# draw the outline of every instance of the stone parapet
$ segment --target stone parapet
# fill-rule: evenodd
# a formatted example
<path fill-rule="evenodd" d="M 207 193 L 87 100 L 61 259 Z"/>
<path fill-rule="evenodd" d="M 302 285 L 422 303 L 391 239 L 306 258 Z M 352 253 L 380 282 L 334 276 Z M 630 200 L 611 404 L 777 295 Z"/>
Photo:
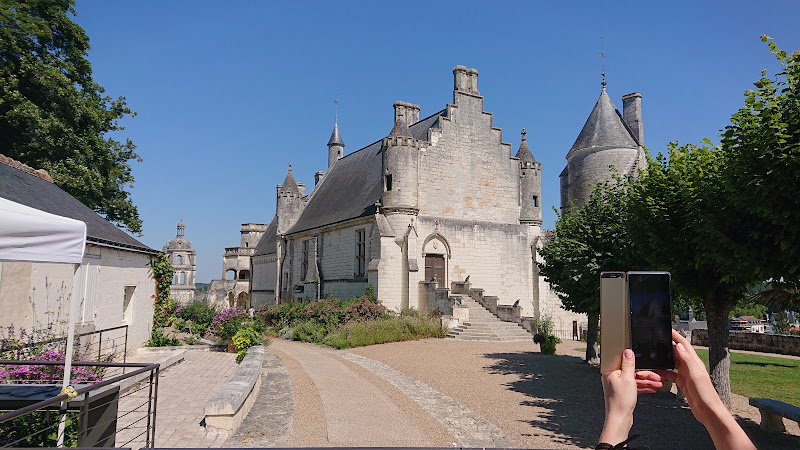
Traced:
<path fill-rule="evenodd" d="M 742 350 L 800 356 L 800 336 L 782 335 L 758 333 L 746 332 L 736 332 L 730 331 L 728 339 L 728 348 L 735 350 Z M 692 345 L 709 346 L 708 334 L 708 330 L 702 329 L 695 329 L 691 331 L 691 341 Z"/>
<path fill-rule="evenodd" d="M 467 281 L 459 282 L 454 280 L 451 284 L 451 290 L 452 294 L 463 294 L 468 295 L 469 293 L 471 283 Z"/>
<path fill-rule="evenodd" d="M 207 427 L 225 430 L 234 434 L 249 411 L 261 386 L 261 368 L 263 363 L 265 349 L 261 344 L 250 348 L 239 366 L 233 374 L 213 396 L 207 402 L 205 408 L 205 423 Z"/>

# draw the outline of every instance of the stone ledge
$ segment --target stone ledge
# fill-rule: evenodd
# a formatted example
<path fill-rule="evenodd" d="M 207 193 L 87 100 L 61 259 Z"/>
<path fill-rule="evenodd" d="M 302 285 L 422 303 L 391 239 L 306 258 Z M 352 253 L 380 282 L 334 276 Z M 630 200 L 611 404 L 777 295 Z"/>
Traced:
<path fill-rule="evenodd" d="M 261 370 L 263 363 L 265 350 L 262 344 L 251 347 L 237 369 L 214 395 L 208 401 L 205 406 L 205 423 L 207 427 L 224 430 L 234 434 L 252 406 L 261 386 Z"/>

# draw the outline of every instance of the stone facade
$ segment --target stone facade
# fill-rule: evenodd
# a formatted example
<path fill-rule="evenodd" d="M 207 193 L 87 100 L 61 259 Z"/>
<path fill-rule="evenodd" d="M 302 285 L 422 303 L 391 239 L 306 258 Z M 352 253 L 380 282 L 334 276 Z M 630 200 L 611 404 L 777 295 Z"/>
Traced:
<path fill-rule="evenodd" d="M 420 107 L 409 102 L 394 102 L 393 126 L 385 139 L 342 157 L 344 147 L 337 124 L 328 145 L 328 170 L 315 175 L 316 184 L 310 194 L 305 196 L 305 186 L 295 182 L 290 166 L 285 182 L 277 187 L 277 211 L 253 256 L 252 298 L 254 306 L 290 301 L 308 301 L 333 295 L 343 299 L 362 294 L 367 284 L 374 285 L 378 298 L 390 309 L 426 307 L 425 291 L 434 282 L 441 291 L 468 278 L 472 285 L 497 298 L 500 306 L 519 302 L 524 316 L 552 315 L 556 323 L 571 330 L 573 319 L 585 324 L 586 318 L 560 309 L 560 302 L 540 276 L 534 262 L 542 242 L 541 217 L 541 164 L 535 160 L 523 133 L 516 155 L 511 144 L 502 141 L 502 130 L 493 125 L 493 115 L 483 110 L 484 100 L 477 88 L 478 71 L 458 65 L 454 70 L 453 102 L 437 113 L 420 120 Z"/>
<path fill-rule="evenodd" d="M 222 279 L 211 281 L 207 296 L 208 301 L 224 307 L 239 306 L 245 308 L 251 308 L 250 293 L 251 267 L 251 259 L 256 249 L 257 244 L 267 229 L 267 224 L 246 223 L 241 225 L 240 232 L 240 246 L 236 247 L 225 248 L 223 259 Z"/>
<path fill-rule="evenodd" d="M 191 242 L 185 238 L 185 225 L 182 220 L 178 223 L 176 238 L 172 239 L 164 246 L 162 250 L 167 256 L 174 269 L 173 283 L 170 287 L 170 293 L 171 297 L 179 302 L 184 303 L 194 300 L 195 288 L 196 262 L 196 251 L 191 248 Z"/>

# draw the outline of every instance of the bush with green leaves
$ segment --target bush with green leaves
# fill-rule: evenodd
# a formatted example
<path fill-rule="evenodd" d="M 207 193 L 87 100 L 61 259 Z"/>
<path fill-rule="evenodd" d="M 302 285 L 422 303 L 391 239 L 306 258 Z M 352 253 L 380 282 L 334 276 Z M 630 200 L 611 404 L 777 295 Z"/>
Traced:
<path fill-rule="evenodd" d="M 154 327 L 152 331 L 150 340 L 146 344 L 147 347 L 158 347 L 173 346 L 177 346 L 181 345 L 180 340 L 173 336 L 165 336 L 162 327 Z"/>
<path fill-rule="evenodd" d="M 218 312 L 218 308 L 213 304 L 206 300 L 196 299 L 177 307 L 175 311 L 175 316 L 195 324 L 195 329 L 191 332 L 194 334 L 204 334 L 211 325 L 215 317 Z"/>

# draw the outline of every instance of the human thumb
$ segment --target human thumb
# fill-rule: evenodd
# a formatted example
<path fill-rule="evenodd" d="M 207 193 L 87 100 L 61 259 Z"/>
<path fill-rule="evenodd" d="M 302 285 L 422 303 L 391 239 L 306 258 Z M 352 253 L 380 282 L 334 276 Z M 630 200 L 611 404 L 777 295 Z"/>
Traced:
<path fill-rule="evenodd" d="M 635 358 L 634 354 L 631 349 L 626 349 L 623 354 L 621 365 L 621 369 L 623 376 L 627 375 L 633 377 L 635 369 Z"/>

